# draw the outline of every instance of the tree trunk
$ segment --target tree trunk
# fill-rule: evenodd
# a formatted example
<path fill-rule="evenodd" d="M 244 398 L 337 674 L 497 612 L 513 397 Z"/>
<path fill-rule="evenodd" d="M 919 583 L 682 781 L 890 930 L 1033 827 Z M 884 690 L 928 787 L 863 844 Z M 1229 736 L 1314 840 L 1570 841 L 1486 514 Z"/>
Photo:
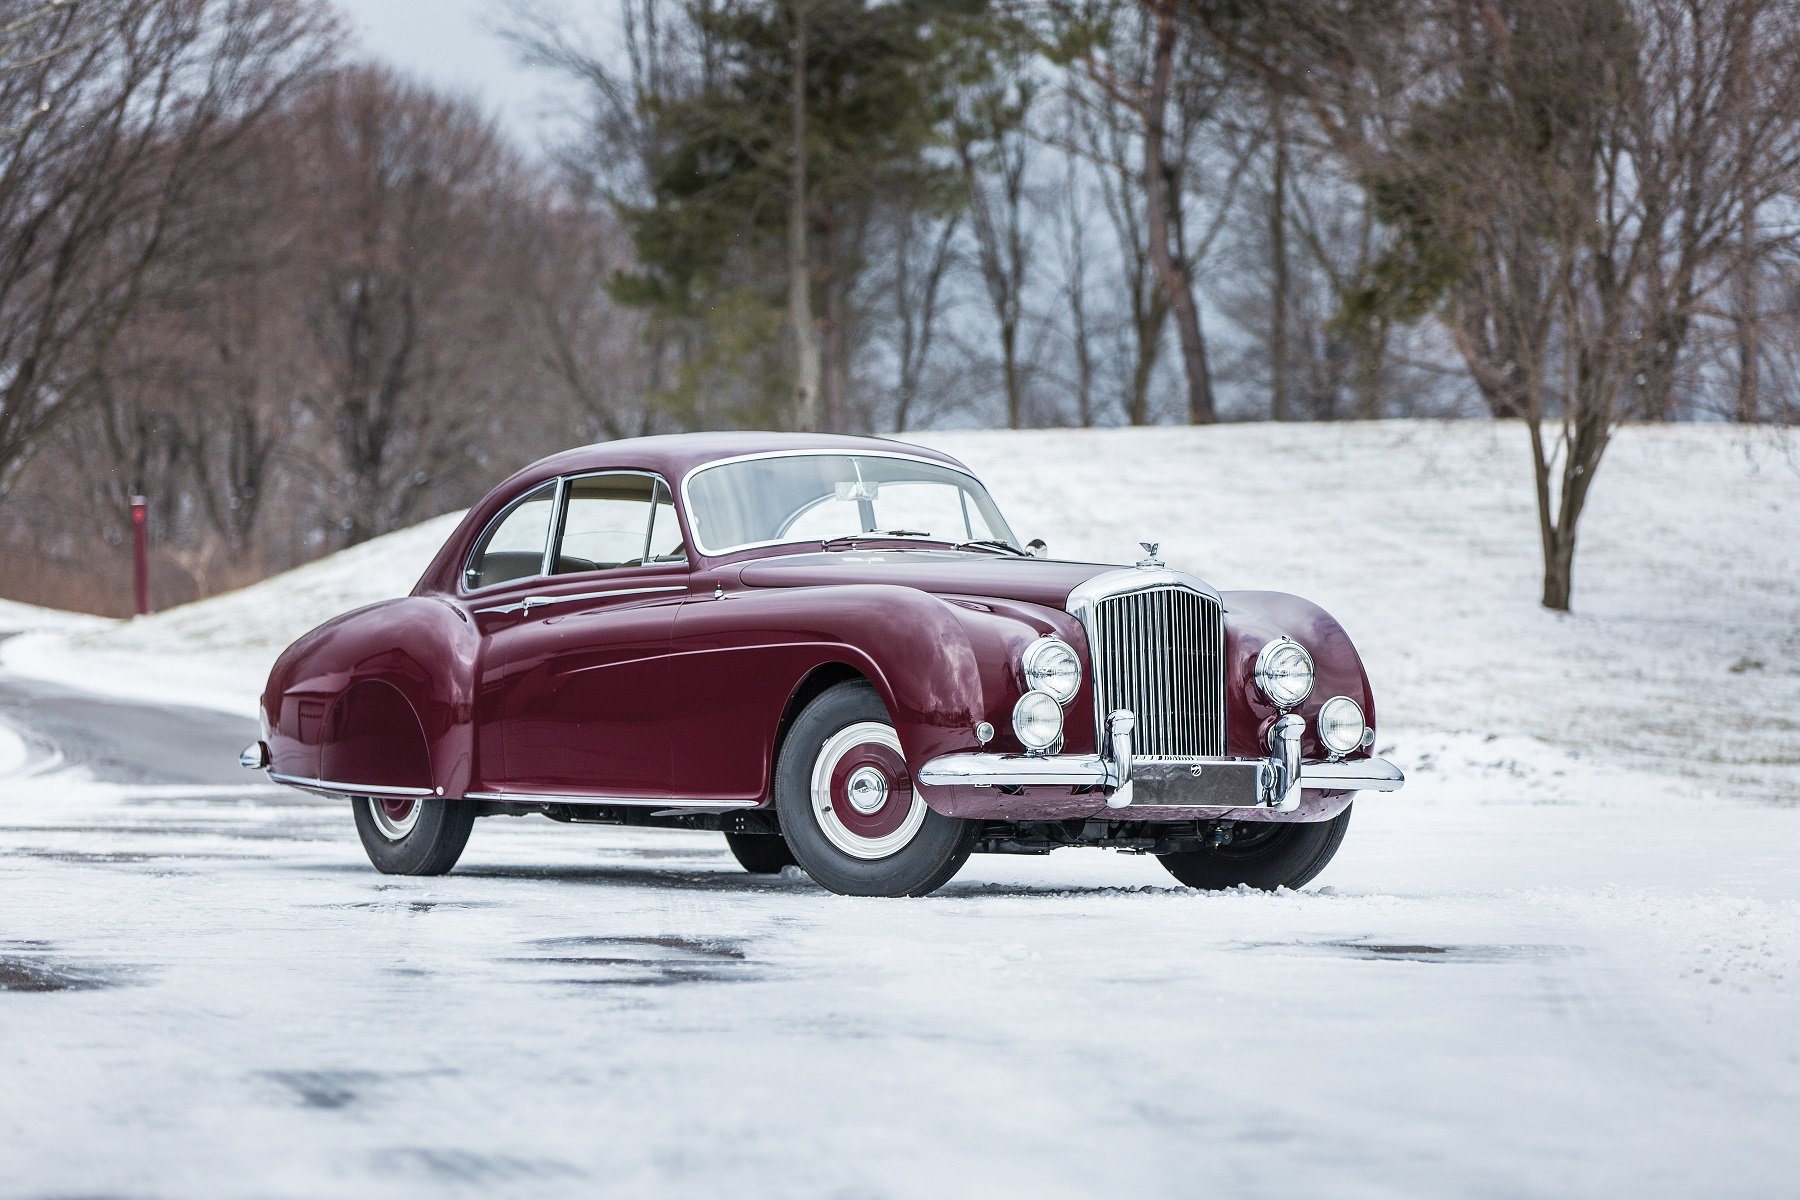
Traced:
<path fill-rule="evenodd" d="M 808 196 L 807 109 L 808 0 L 791 0 L 794 32 L 791 42 L 791 134 L 787 261 L 788 265 L 789 318 L 796 354 L 794 425 L 801 429 L 814 429 L 818 423 L 821 364 L 812 308 L 812 265 L 808 242 L 809 208 Z"/>
<path fill-rule="evenodd" d="M 1173 7 L 1160 3 L 1154 12 L 1155 32 L 1151 83 L 1144 106 L 1144 156 L 1142 183 L 1145 198 L 1149 249 L 1156 272 L 1176 320 L 1187 387 L 1188 421 L 1195 424 L 1213 423 L 1216 419 L 1206 348 L 1188 264 L 1173 251 L 1171 221 L 1178 194 L 1165 163 L 1166 111 L 1170 93 L 1177 36 Z"/>
<path fill-rule="evenodd" d="M 847 428 L 846 411 L 847 380 L 845 307 L 837 277 L 838 247 L 838 229 L 834 218 L 828 214 L 822 223 L 818 245 L 821 280 L 819 289 L 824 305 L 820 342 L 821 348 L 821 406 L 822 427 L 826 432 L 841 433 Z"/>
<path fill-rule="evenodd" d="M 1001 325 L 1001 339 L 1003 362 L 1003 375 L 1007 410 L 1008 428 L 1015 429 L 1021 428 L 1022 414 L 1022 386 L 1017 359 L 1017 324 L 1010 320 L 1004 320 Z"/>
<path fill-rule="evenodd" d="M 1386 321 L 1371 320 L 1351 337 L 1358 415 L 1365 420 L 1377 419 L 1380 415 L 1380 381 L 1388 333 Z"/>
<path fill-rule="evenodd" d="M 1288 351 L 1289 267 L 1286 238 L 1287 229 L 1286 200 L 1287 151 L 1282 103 L 1278 96 L 1273 103 L 1273 159 L 1271 173 L 1271 191 L 1268 214 L 1273 286 L 1269 349 L 1270 357 L 1271 414 L 1273 421 L 1289 420 L 1287 370 L 1289 358 Z"/>
<path fill-rule="evenodd" d="M 1736 333 L 1738 368 L 1736 418 L 1740 423 L 1755 423 L 1760 416 L 1760 319 L 1757 283 L 1758 260 L 1754 250 L 1757 238 L 1757 223 L 1754 203 L 1746 197 L 1740 200 L 1740 258 L 1736 273 Z"/>

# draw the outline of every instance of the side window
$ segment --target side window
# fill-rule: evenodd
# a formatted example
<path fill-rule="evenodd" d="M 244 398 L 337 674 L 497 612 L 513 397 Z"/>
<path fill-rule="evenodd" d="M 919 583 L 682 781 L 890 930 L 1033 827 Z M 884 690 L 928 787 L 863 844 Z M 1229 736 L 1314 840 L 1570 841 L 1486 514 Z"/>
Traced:
<path fill-rule="evenodd" d="M 569 481 L 568 500 L 555 566 L 556 574 L 579 573 L 641 564 L 645 558 L 655 504 L 657 481 L 643 475 L 603 474 L 576 478 Z"/>
<path fill-rule="evenodd" d="M 529 493 L 491 527 L 472 555 L 465 573 L 465 584 L 471 590 L 537 575 L 541 572 L 553 515 L 556 485 L 552 481 Z"/>
<path fill-rule="evenodd" d="M 646 563 L 685 563 L 687 559 L 684 541 L 670 491 L 659 478 L 655 488 L 655 504 Z"/>

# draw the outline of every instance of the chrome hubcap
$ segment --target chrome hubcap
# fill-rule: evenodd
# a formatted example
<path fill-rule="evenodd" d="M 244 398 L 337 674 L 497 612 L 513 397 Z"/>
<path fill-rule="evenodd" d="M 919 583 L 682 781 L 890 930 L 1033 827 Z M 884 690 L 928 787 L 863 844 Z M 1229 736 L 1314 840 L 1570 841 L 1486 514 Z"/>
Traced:
<path fill-rule="evenodd" d="M 376 828 L 387 841 L 400 841 L 410 834 L 418 822 L 421 806 L 418 800 L 410 798 L 384 798 L 372 797 L 365 800 Z"/>
<path fill-rule="evenodd" d="M 820 750 L 811 774 L 810 798 L 819 829 L 835 848 L 852 857 L 865 860 L 884 858 L 901 850 L 913 840 L 923 823 L 928 809 L 914 788 L 894 729 L 883 722 L 854 723 L 826 740 Z"/>
<path fill-rule="evenodd" d="M 886 777 L 879 769 L 871 766 L 863 766 L 856 769 L 849 778 L 848 788 L 850 805 L 858 812 L 866 815 L 877 812 L 886 801 L 889 789 Z"/>

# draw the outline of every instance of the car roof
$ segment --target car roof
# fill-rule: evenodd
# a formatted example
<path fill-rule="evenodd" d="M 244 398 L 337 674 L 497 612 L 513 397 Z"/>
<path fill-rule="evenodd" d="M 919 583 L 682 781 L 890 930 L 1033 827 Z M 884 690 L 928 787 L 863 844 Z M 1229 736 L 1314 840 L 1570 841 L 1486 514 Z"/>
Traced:
<path fill-rule="evenodd" d="M 733 431 L 658 435 L 603 442 L 564 451 L 540 460 L 516 475 L 512 482 L 524 486 L 527 476 L 544 479 L 573 472 L 619 468 L 655 471 L 675 484 L 691 470 L 710 462 L 747 455 L 814 450 L 828 451 L 900 453 L 965 469 L 957 459 L 934 449 L 888 438 L 825 434 Z"/>

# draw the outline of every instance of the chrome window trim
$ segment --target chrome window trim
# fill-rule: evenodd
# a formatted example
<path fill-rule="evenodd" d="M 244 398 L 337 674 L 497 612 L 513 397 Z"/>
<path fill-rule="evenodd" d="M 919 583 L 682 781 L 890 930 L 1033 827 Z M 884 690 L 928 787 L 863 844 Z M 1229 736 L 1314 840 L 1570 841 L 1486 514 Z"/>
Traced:
<path fill-rule="evenodd" d="M 554 573 L 553 569 L 566 521 L 569 486 L 569 476 L 559 476 L 556 481 L 552 514 L 544 551 L 541 557 L 539 577 L 549 577 Z"/>
<path fill-rule="evenodd" d="M 472 597 L 501 588 L 543 579 L 566 578 L 599 574 L 604 572 L 573 572 L 561 577 L 550 570 L 565 525 L 567 490 L 570 481 L 601 475 L 632 475 L 650 478 L 668 490 L 669 483 L 660 473 L 637 468 L 615 468 L 578 471 L 540 482 L 502 509 L 484 527 L 472 545 L 457 580 L 457 596 Z M 555 483 L 551 529 L 538 574 L 504 581 L 475 589 L 466 588 L 467 572 L 476 552 L 495 526 L 528 498 L 549 483 Z M 688 558 L 678 562 L 660 563 L 655 566 L 676 567 L 689 565 Z M 646 530 L 646 542 L 651 537 L 652 519 Z M 682 528 L 682 517 L 677 512 L 677 525 Z M 653 486 L 652 493 L 652 514 L 655 506 Z M 605 571 L 637 568 L 614 568 Z M 485 609 L 477 611 L 500 611 Z"/>
<path fill-rule="evenodd" d="M 477 553 L 484 548 L 487 541 L 499 524 L 547 485 L 559 485 L 552 488 L 551 532 L 553 533 L 557 518 L 556 507 L 559 501 L 561 476 L 554 479 L 541 481 L 506 505 L 487 522 L 472 543 L 457 577 L 457 595 L 470 596 L 541 577 L 543 562 L 540 558 L 540 575 L 503 581 L 473 589 L 467 588 L 468 574 Z"/>
<path fill-rule="evenodd" d="M 717 549 L 708 546 L 701 540 L 690 490 L 692 480 L 701 473 L 719 467 L 742 462 L 797 457 L 817 457 L 822 456 L 884 458 L 918 463 L 942 469 L 964 477 L 976 485 L 988 498 L 1006 528 L 1004 532 L 1010 536 L 1013 532 L 1003 513 L 982 481 L 966 468 L 936 459 L 897 451 L 823 448 L 757 452 L 716 459 L 689 469 L 681 479 L 681 507 L 687 518 L 687 528 L 696 552 L 707 557 L 718 557 L 743 551 L 783 545 L 819 545 L 819 538 L 776 538 Z M 871 539 L 882 536 L 875 532 L 866 536 Z"/>

